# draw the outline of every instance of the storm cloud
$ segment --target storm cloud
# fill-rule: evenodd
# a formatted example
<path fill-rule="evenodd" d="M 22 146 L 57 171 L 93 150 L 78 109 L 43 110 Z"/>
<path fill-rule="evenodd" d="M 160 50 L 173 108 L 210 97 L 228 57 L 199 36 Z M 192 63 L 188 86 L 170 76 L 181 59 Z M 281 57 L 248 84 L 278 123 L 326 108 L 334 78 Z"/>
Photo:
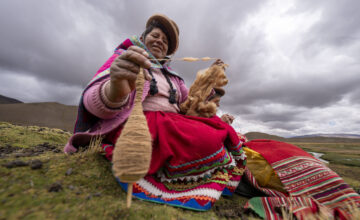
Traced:
<path fill-rule="evenodd" d="M 360 133 L 360 24 L 360 3 L 355 0 L 321 0 L 317 1 L 303 0 L 221 1 L 167 1 L 163 0 L 149 1 L 126 1 L 114 0 L 104 1 L 86 0 L 72 1 L 39 0 L 35 1 L 3 0 L 0 4 L 0 24 L 1 30 L 0 49 L 0 94 L 28 102 L 56 101 L 65 104 L 76 105 L 83 89 L 96 71 L 112 53 L 113 49 L 127 37 L 142 34 L 147 18 L 156 13 L 163 13 L 175 20 L 180 29 L 180 48 L 174 57 L 214 57 L 223 59 L 229 66 L 227 73 L 229 80 L 219 113 L 230 113 L 236 117 L 233 127 L 242 132 L 257 131 L 286 136 L 301 135 L 313 133 Z M 211 63 L 186 63 L 173 61 L 172 67 L 181 74 L 188 86 L 192 83 L 198 70 L 208 67 Z"/>

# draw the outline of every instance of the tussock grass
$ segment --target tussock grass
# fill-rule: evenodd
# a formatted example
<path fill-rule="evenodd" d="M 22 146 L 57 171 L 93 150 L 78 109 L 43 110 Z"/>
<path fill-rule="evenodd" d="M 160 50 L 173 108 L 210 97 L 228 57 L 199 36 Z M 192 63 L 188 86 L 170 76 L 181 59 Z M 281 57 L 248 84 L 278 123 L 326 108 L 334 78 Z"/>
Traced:
<path fill-rule="evenodd" d="M 60 129 L 43 127 L 33 126 L 23 126 L 15 125 L 5 122 L 0 122 L 0 146 L 4 146 L 9 145 L 16 147 L 26 148 L 28 147 L 37 145 L 46 142 L 50 144 L 57 145 L 65 143 L 71 135 L 71 133 Z"/>
<path fill-rule="evenodd" d="M 111 169 L 111 163 L 106 160 L 101 153 L 99 145 L 101 138 L 99 137 L 94 139 L 88 148 L 81 152 L 71 155 L 66 155 L 62 153 L 46 152 L 37 156 L 21 157 L 16 158 L 14 152 L 0 159 L 0 219 L 220 219 L 213 210 L 206 212 L 196 212 L 133 199 L 131 210 L 126 208 L 126 193 L 120 187 L 113 176 Z M 62 134 L 62 130 L 44 129 L 34 126 L 29 127 L 12 125 L 7 123 L 0 123 L 0 147 L 7 145 L 16 146 L 20 142 L 22 147 L 29 148 L 47 142 L 57 146 L 61 151 L 71 133 Z M 14 160 L 20 160 L 27 162 L 36 159 L 41 160 L 43 164 L 42 168 L 34 170 L 27 166 L 8 169 L 2 165 Z M 238 196 L 231 199 L 241 207 L 247 200 Z M 48 192 L 55 183 L 62 188 L 57 192 Z M 220 199 L 219 204 L 227 201 L 227 199 Z M 20 132 L 25 132 L 21 137 L 16 136 Z M 46 136 L 42 133 L 46 131 Z"/>
<path fill-rule="evenodd" d="M 229 198 L 221 198 L 215 205 L 219 208 L 204 212 L 197 212 L 133 199 L 131 210 L 126 208 L 126 193 L 121 190 L 112 173 L 110 164 L 101 154 L 100 142 L 101 137 L 93 139 L 89 147 L 79 153 L 68 155 L 47 151 L 39 155 L 15 158 L 15 153 L 8 154 L 4 157 L 0 157 L 0 219 L 226 219 L 231 213 L 226 213 L 228 207 L 240 209 L 248 199 L 236 195 Z M 0 122 L 0 148 L 9 145 L 24 148 L 31 148 L 45 142 L 55 146 L 61 151 L 71 134 L 62 130 L 31 126 L 18 126 L 7 123 Z M 9 169 L 1 165 L 10 161 L 17 160 L 30 161 L 36 159 L 41 160 L 43 164 L 42 168 L 34 170 L 28 166 Z M 354 180 L 358 175 L 354 175 L 354 168 L 343 165 L 334 165 L 337 170 L 342 171 L 341 176 Z M 48 192 L 55 183 L 62 187 L 58 192 Z M 359 210 L 355 209 L 354 213 L 358 216 Z M 238 215 L 233 217 L 233 219 L 239 219 Z M 247 219 L 255 219 L 253 216 Z"/>

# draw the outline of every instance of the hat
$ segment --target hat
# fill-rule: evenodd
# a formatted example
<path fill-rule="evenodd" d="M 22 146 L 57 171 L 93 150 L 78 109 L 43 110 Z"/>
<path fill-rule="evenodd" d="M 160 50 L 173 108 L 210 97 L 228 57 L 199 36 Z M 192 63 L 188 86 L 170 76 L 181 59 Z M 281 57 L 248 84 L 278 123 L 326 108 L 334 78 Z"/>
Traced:
<path fill-rule="evenodd" d="M 162 14 L 153 14 L 148 20 L 146 24 L 146 28 L 155 20 L 162 24 L 166 29 L 169 35 L 170 43 L 170 45 L 168 45 L 168 50 L 167 55 L 172 55 L 177 50 L 179 42 L 179 29 L 176 23 L 172 20 L 166 16 Z"/>

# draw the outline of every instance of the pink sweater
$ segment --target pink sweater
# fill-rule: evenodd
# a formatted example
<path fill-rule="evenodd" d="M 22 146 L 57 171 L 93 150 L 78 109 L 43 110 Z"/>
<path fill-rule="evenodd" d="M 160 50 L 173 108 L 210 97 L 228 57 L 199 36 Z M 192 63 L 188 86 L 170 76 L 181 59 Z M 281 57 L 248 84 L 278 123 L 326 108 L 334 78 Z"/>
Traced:
<path fill-rule="evenodd" d="M 136 90 L 130 93 L 127 100 L 123 103 L 109 103 L 108 100 L 103 99 L 100 97 L 105 97 L 102 89 L 105 83 L 110 79 L 109 71 L 112 62 L 130 46 L 133 45 L 142 46 L 132 39 L 127 39 L 118 46 L 114 53 L 97 72 L 85 90 L 82 97 L 82 102 L 79 107 L 78 116 L 75 127 L 75 132 L 64 148 L 64 153 L 76 152 L 79 146 L 86 146 L 94 136 L 106 136 L 117 131 L 125 122 L 130 114 L 134 105 L 134 101 Z M 153 96 L 149 96 L 150 85 L 149 80 L 145 82 L 142 96 L 145 101 L 143 106 L 146 111 L 163 111 L 178 112 L 180 103 L 184 102 L 187 98 L 188 92 L 183 80 L 165 64 L 161 67 L 171 73 L 169 77 L 173 84 L 173 86 L 177 91 L 177 103 L 173 105 L 169 104 L 167 98 L 169 89 L 167 82 L 164 84 L 164 80 L 159 73 L 160 72 L 156 64 L 153 68 L 155 73 L 153 74 L 158 82 L 159 95 Z"/>
<path fill-rule="evenodd" d="M 100 118 L 104 119 L 108 119 L 113 117 L 120 110 L 127 106 L 129 101 L 129 96 L 122 102 L 118 103 L 114 103 L 107 99 L 105 93 L 105 84 L 109 82 L 109 79 L 102 82 L 96 83 L 85 92 L 83 102 L 86 109 L 94 115 Z M 170 86 L 167 81 L 165 77 L 159 69 L 153 69 L 152 73 L 156 80 L 157 81 L 158 93 L 153 96 L 147 95 L 145 99 L 142 104 L 144 111 L 159 111 L 179 113 L 179 107 L 177 104 L 173 104 L 169 103 L 169 94 Z M 179 84 L 178 86 L 173 78 L 171 81 L 177 91 L 179 91 L 180 91 Z M 180 96 L 179 92 L 177 92 L 176 95 L 176 100 L 178 101 Z"/>
<path fill-rule="evenodd" d="M 109 75 L 106 76 L 101 78 L 90 85 L 84 94 L 83 103 L 87 111 L 89 112 L 98 119 L 97 123 L 87 131 L 75 133 L 69 140 L 64 149 L 65 154 L 66 153 L 76 152 L 78 146 L 83 146 L 87 145 L 92 137 L 97 136 L 102 136 L 112 134 L 117 131 L 118 128 L 124 124 L 130 114 L 134 104 L 135 90 L 130 94 L 125 104 L 117 108 L 112 108 L 106 105 L 101 98 L 101 87 L 110 79 Z M 168 102 L 168 93 L 163 92 L 168 90 L 166 84 L 160 83 L 163 81 L 156 72 L 155 76 L 158 82 L 159 95 L 153 97 L 149 96 L 150 84 L 147 80 L 144 85 L 143 96 L 143 104 L 145 102 L 145 108 L 148 110 L 157 110 L 155 103 L 156 100 L 160 101 L 162 105 L 167 106 L 166 111 L 178 112 L 179 104 L 185 101 L 188 94 L 188 90 L 183 80 L 176 76 L 170 75 L 170 79 L 177 90 L 177 103 L 173 105 L 164 102 Z"/>

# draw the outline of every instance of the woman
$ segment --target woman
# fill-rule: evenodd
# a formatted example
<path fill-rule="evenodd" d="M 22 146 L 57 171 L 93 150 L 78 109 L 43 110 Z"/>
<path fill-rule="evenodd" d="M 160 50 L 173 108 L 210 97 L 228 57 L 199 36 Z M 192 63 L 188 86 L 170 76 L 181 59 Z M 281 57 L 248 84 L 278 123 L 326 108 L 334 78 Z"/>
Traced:
<path fill-rule="evenodd" d="M 142 104 L 152 138 L 153 146 L 151 164 L 147 175 L 134 185 L 133 195 L 141 199 L 173 205 L 196 210 L 208 210 L 222 194 L 232 194 L 240 180 L 242 172 L 244 156 L 241 149 L 242 144 L 233 128 L 216 116 L 209 118 L 203 118 L 179 114 L 179 105 L 186 100 L 188 91 L 182 78 L 170 68 L 165 60 L 177 50 L 179 39 L 179 30 L 175 22 L 164 15 L 156 14 L 149 18 L 146 25 L 146 29 L 140 38 L 132 37 L 124 41 L 115 51 L 114 55 L 102 66 L 86 88 L 79 104 L 78 118 L 73 135 L 64 149 L 66 153 L 76 152 L 80 146 L 87 146 L 91 138 L 98 136 L 104 137 L 102 146 L 108 159 L 111 160 L 113 147 L 130 113 L 134 103 L 135 81 L 140 67 L 146 68 L 146 80 L 144 87 Z M 234 118 L 225 114 L 224 121 L 231 122 Z M 121 186 L 126 190 L 126 184 L 120 182 Z"/>

